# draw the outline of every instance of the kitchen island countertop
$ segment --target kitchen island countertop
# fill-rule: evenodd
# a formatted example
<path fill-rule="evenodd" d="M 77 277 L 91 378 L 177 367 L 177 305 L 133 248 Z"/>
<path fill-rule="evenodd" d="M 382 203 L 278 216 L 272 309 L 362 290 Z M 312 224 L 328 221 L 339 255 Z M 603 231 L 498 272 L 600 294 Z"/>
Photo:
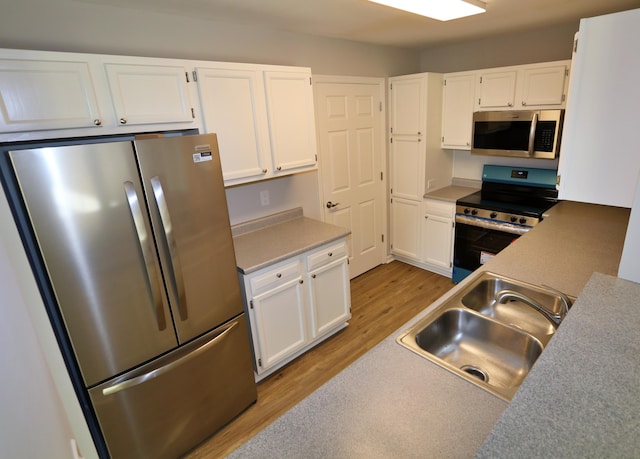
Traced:
<path fill-rule="evenodd" d="M 473 280 L 473 274 L 427 308 L 371 350 L 230 455 L 234 457 L 473 457 L 487 438 L 482 450 L 492 457 L 497 440 L 513 444 L 520 427 L 514 421 L 520 413 L 547 395 L 547 391 L 536 391 L 528 377 L 510 405 L 397 344 L 395 339 L 404 330 Z M 577 297 L 596 270 L 609 276 L 616 275 L 630 211 L 624 209 L 562 201 L 549 211 L 548 218 L 480 268 L 532 283 L 549 285 Z M 529 375 L 543 379 L 549 390 L 558 390 L 569 409 L 572 401 L 583 399 L 583 393 L 568 391 L 568 382 L 547 375 L 564 359 L 587 348 L 562 344 L 584 330 L 575 324 L 580 322 L 584 305 L 594 295 L 594 288 L 590 286 L 571 311 Z M 603 407 L 621 392 L 608 385 L 612 381 L 592 380 L 591 392 L 598 387 Z M 623 382 L 628 392 L 630 377 L 637 376 L 638 366 L 636 361 L 623 375 L 616 375 L 615 381 Z M 600 417 L 608 414 L 594 407 L 591 411 L 593 426 L 600 426 Z M 628 339 L 638 344 L 637 332 L 622 327 Z M 625 415 L 637 418 L 637 406 L 630 405 Z M 640 447 L 640 435 L 627 440 L 636 448 Z M 602 340 L 601 334 L 582 336 L 583 340 Z M 586 367 L 576 378 L 585 380 L 591 367 Z M 604 359 L 608 351 L 604 348 L 592 357 Z M 573 425 L 554 424 L 554 429 L 567 430 Z M 582 405 L 576 402 L 573 409 L 580 410 Z M 589 430 L 592 423 L 582 427 Z M 535 450 L 527 449 L 525 456 Z"/>

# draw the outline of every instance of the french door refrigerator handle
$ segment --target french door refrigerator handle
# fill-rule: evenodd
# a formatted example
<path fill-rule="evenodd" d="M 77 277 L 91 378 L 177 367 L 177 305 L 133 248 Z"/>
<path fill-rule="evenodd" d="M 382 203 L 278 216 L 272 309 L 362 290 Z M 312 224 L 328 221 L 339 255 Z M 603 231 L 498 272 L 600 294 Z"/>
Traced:
<path fill-rule="evenodd" d="M 156 273 L 156 269 L 153 261 L 155 257 L 151 238 L 146 229 L 143 216 L 137 194 L 134 185 L 131 181 L 125 181 L 123 184 L 128 203 L 142 255 L 144 261 L 148 292 L 154 306 L 154 312 L 159 331 L 166 329 L 166 321 L 163 308 L 161 291 Z"/>
<path fill-rule="evenodd" d="M 188 312 L 186 302 L 186 298 L 182 273 L 181 265 L 176 242 L 173 232 L 173 227 L 161 182 L 159 176 L 153 176 L 150 180 L 153 191 L 153 195 L 159 212 L 161 223 L 169 253 L 170 261 L 169 272 L 172 283 L 177 296 L 178 308 L 180 319 L 184 322 L 188 317 Z"/>
<path fill-rule="evenodd" d="M 144 374 L 118 383 L 112 386 L 104 388 L 101 392 L 105 397 L 141 384 L 171 371 L 177 367 L 197 357 L 208 349 L 224 339 L 238 324 L 238 320 L 234 322 L 228 325 L 227 328 L 218 335 L 187 354 L 165 365 Z"/>
<path fill-rule="evenodd" d="M 538 119 L 538 114 L 534 113 L 532 118 L 529 136 L 528 149 L 529 156 L 533 156 L 534 152 L 535 138 L 536 131 Z"/>

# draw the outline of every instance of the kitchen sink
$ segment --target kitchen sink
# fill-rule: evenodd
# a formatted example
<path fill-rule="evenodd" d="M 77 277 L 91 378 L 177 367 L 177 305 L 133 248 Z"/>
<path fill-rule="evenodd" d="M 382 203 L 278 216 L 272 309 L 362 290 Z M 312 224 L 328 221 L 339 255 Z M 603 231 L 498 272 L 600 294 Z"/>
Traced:
<path fill-rule="evenodd" d="M 427 315 L 396 339 L 400 344 L 457 375 L 509 402 L 558 327 L 571 304 L 571 299 L 549 287 L 536 286 L 489 272 L 483 272 L 462 290 Z"/>

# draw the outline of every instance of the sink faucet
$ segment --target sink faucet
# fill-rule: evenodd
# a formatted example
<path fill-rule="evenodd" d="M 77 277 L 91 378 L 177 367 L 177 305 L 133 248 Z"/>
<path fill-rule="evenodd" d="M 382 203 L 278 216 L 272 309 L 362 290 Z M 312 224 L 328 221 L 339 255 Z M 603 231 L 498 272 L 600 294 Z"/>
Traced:
<path fill-rule="evenodd" d="M 506 303 L 509 299 L 518 300 L 532 307 L 543 315 L 554 324 L 555 328 L 557 328 L 566 315 L 568 311 L 569 304 L 565 296 L 561 296 L 564 306 L 561 312 L 557 314 L 550 311 L 545 307 L 531 298 L 519 292 L 512 290 L 506 289 L 498 292 L 495 296 L 495 301 L 499 303 Z"/>

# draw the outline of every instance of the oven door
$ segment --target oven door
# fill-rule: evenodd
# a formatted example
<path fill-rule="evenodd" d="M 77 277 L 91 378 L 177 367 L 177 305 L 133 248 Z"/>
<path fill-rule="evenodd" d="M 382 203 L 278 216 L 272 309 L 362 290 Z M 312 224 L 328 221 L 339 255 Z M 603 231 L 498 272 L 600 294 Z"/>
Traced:
<path fill-rule="evenodd" d="M 521 235 L 528 231 L 529 227 L 514 225 L 461 215 L 456 215 L 454 250 L 453 282 L 458 283 L 510 244 Z"/>

